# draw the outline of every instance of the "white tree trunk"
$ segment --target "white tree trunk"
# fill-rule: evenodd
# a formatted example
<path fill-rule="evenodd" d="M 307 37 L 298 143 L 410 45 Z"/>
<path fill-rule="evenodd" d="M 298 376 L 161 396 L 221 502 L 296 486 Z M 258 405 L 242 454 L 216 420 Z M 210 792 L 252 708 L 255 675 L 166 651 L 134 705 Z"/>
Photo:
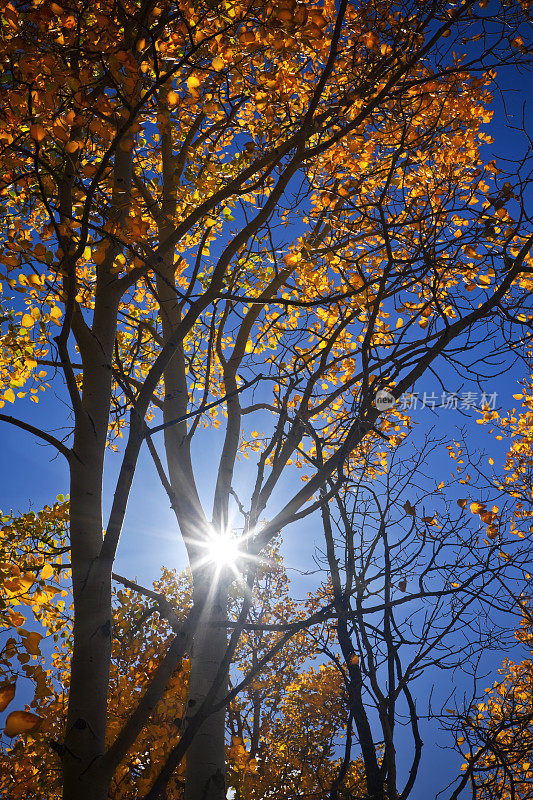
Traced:
<path fill-rule="evenodd" d="M 64 741 L 60 753 L 63 764 L 63 800 L 108 800 L 108 781 L 99 768 L 101 759 L 105 751 L 107 707 L 112 636 L 111 601 L 111 567 L 105 567 L 97 557 L 101 544 L 100 496 L 98 475 L 85 468 L 74 469 L 71 485 L 71 524 L 73 576 L 73 587 L 76 611 L 75 615 L 68 711 Z"/>
<path fill-rule="evenodd" d="M 203 586 L 195 590 L 195 602 L 203 603 L 207 594 L 212 593 L 211 599 L 208 603 L 206 613 L 198 626 L 195 634 L 191 662 L 191 670 L 188 713 L 192 715 L 198 709 L 213 685 L 226 649 L 227 641 L 226 629 L 221 626 L 216 627 L 210 624 L 212 620 L 225 620 L 227 613 L 227 589 L 224 583 L 220 583 L 216 586 Z M 185 800 L 221 800 L 226 797 L 225 782 L 226 767 L 225 758 L 225 710 L 223 709 L 207 718 L 195 736 L 186 756 L 186 777 Z M 217 694 L 217 699 L 223 698 L 227 691 L 227 676 Z"/>

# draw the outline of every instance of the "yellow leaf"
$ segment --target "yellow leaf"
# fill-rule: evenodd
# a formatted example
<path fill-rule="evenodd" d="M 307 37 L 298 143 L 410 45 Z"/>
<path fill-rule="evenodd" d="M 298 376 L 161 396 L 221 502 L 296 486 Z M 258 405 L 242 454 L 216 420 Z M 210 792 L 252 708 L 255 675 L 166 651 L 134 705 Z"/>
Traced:
<path fill-rule="evenodd" d="M 284 261 L 285 265 L 290 267 L 296 265 L 301 259 L 301 254 L 299 253 L 289 253 L 291 254 L 287 254 L 284 258 Z"/>
<path fill-rule="evenodd" d="M 31 732 L 35 730 L 38 727 L 42 720 L 41 716 L 25 711 L 14 711 L 9 714 L 6 721 L 5 730 L 6 736 L 13 737 L 22 733 Z"/>
<path fill-rule="evenodd" d="M 475 501 L 473 501 L 470 505 L 470 511 L 474 514 L 478 514 L 482 512 L 485 508 L 485 505 L 479 502 Z"/>
<path fill-rule="evenodd" d="M 189 91 L 193 91 L 197 89 L 201 84 L 200 80 L 194 75 L 191 75 L 187 80 L 187 84 Z"/>
<path fill-rule="evenodd" d="M 9 388 L 4 392 L 3 397 L 3 399 L 6 400 L 11 403 L 14 403 L 15 399 L 15 395 L 14 391 L 10 388 Z"/>
<path fill-rule="evenodd" d="M 220 71 L 224 68 L 225 64 L 224 60 L 218 56 L 214 58 L 212 62 L 212 66 L 216 71 Z"/>
<path fill-rule="evenodd" d="M 25 572 L 19 579 L 20 582 L 25 591 L 29 590 L 35 581 L 36 579 L 34 574 L 30 572 Z"/>
<path fill-rule="evenodd" d="M 31 315 L 26 313 L 22 317 L 21 323 L 23 327 L 27 328 L 31 328 L 34 325 L 35 321 Z"/>
<path fill-rule="evenodd" d="M 15 695 L 16 687 L 16 683 L 10 683 L 0 688 L 0 712 L 4 711 L 13 699 Z"/>
<path fill-rule="evenodd" d="M 402 318 L 400 317 L 399 317 L 396 323 L 396 329 L 398 329 L 402 327 L 404 323 Z"/>
<path fill-rule="evenodd" d="M 54 570 L 52 566 L 53 565 L 46 563 L 48 564 L 45 564 L 41 572 L 40 576 L 42 580 L 47 580 L 53 576 L 54 574 Z"/>

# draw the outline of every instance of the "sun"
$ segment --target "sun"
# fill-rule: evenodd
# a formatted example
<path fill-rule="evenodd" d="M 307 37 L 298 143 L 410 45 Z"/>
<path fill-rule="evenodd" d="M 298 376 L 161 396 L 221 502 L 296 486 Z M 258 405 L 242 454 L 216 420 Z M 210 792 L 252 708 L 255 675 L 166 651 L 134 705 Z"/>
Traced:
<path fill-rule="evenodd" d="M 220 569 L 228 567 L 236 571 L 236 564 L 240 556 L 242 555 L 239 549 L 237 541 L 227 533 L 217 533 L 213 531 L 210 536 L 207 543 L 207 558 Z"/>

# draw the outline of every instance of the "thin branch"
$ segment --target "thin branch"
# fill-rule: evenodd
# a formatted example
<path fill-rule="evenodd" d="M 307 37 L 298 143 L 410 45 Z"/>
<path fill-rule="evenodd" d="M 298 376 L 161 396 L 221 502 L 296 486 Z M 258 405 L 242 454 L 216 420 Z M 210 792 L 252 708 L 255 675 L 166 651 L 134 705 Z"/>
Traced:
<path fill-rule="evenodd" d="M 71 449 L 66 447 L 61 441 L 52 435 L 30 424 L 9 415 L 0 414 L 0 421 L 3 421 L 29 432 L 42 439 L 56 448 L 67 460 L 70 464 L 75 454 Z"/>

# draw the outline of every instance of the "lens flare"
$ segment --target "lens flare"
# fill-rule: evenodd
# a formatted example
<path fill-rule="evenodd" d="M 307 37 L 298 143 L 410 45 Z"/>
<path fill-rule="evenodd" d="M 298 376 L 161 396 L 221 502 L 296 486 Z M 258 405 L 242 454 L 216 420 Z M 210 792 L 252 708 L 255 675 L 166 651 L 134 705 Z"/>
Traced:
<path fill-rule="evenodd" d="M 213 532 L 207 544 L 207 555 L 209 560 L 221 568 L 226 567 L 235 568 L 237 561 L 241 554 L 239 550 L 237 542 L 227 534 L 218 534 Z"/>

